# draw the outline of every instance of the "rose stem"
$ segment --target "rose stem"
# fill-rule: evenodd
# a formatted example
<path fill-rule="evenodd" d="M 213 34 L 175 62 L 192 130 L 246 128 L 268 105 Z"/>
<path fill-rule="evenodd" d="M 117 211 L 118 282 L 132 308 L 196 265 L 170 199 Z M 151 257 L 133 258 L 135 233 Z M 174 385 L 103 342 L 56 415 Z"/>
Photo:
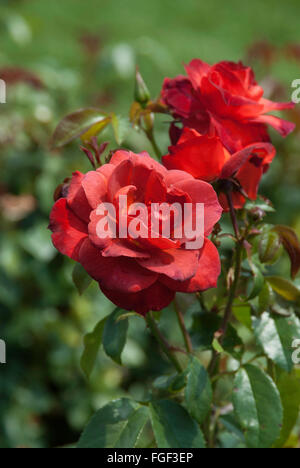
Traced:
<path fill-rule="evenodd" d="M 240 235 L 238 224 L 235 211 L 233 204 L 232 196 L 231 192 L 227 192 L 227 198 L 230 209 L 231 218 L 233 226 L 235 231 L 237 243 L 236 248 L 235 264 L 235 268 L 234 279 L 231 287 L 229 292 L 228 299 L 224 315 L 220 330 L 221 334 L 220 341 L 221 346 L 225 338 L 229 323 L 231 318 L 232 310 L 233 303 L 236 296 L 237 289 L 240 277 L 242 256 L 243 240 Z M 213 376 L 218 357 L 218 353 L 214 350 L 211 362 L 208 369 L 209 373 Z"/>
<path fill-rule="evenodd" d="M 176 313 L 178 321 L 184 340 L 187 352 L 192 354 L 193 350 L 191 339 L 189 334 L 186 328 L 183 315 L 180 309 L 176 300 L 175 298 L 174 302 L 174 306 Z"/>
<path fill-rule="evenodd" d="M 145 133 L 152 146 L 154 151 L 156 155 L 159 160 L 160 161 L 162 157 L 162 154 L 155 139 L 154 134 L 152 129 L 150 130 L 145 130 Z"/>
<path fill-rule="evenodd" d="M 162 349 L 166 355 L 172 363 L 178 372 L 181 373 L 182 369 L 180 364 L 175 355 L 172 353 L 170 345 L 168 343 L 165 338 L 160 331 L 155 320 L 151 311 L 146 315 L 145 319 L 153 335 L 156 339 L 160 345 Z"/>

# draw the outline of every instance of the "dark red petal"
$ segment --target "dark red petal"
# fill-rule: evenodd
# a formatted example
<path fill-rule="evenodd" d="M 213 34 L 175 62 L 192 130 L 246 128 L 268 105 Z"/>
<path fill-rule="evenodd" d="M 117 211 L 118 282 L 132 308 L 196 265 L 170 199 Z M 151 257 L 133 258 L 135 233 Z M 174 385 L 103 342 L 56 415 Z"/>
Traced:
<path fill-rule="evenodd" d="M 206 63 L 199 59 L 193 59 L 189 64 L 185 66 L 185 69 L 192 84 L 194 88 L 195 89 L 200 88 L 202 78 L 208 74 L 211 68 L 209 64 Z"/>
<path fill-rule="evenodd" d="M 271 125 L 281 136 L 285 137 L 291 133 L 295 128 L 295 124 L 293 123 L 277 117 L 269 115 L 260 115 L 260 116 L 254 119 L 253 122 L 256 122 Z"/>
<path fill-rule="evenodd" d="M 88 223 L 91 210 L 92 210 L 89 204 L 84 190 L 82 184 L 83 179 L 85 175 L 77 171 L 73 173 L 71 182 L 69 187 L 67 199 L 68 205 L 77 216 L 85 222 Z"/>
<path fill-rule="evenodd" d="M 175 249 L 179 247 L 180 247 L 180 241 L 176 240 L 174 240 L 164 237 L 156 237 L 152 236 L 148 238 L 142 238 L 142 237 L 138 239 L 139 244 L 140 244 L 145 248 L 152 249 L 150 250 L 157 249 L 164 250 Z M 147 257 L 147 258 L 151 258 L 151 254 Z"/>
<path fill-rule="evenodd" d="M 197 270 L 199 251 L 197 250 L 172 249 L 167 251 L 157 251 L 153 252 L 151 258 L 143 260 L 138 260 L 138 262 L 142 267 L 159 274 L 163 274 L 175 280 L 183 281 L 194 276 Z"/>
<path fill-rule="evenodd" d="M 123 309 L 136 312 L 144 316 L 150 311 L 158 311 L 163 309 L 171 303 L 176 293 L 157 281 L 152 286 L 137 293 L 127 294 L 129 293 L 121 293 L 114 290 L 109 290 L 105 288 L 101 287 L 102 292 L 117 306 Z"/>
<path fill-rule="evenodd" d="M 221 272 L 221 266 L 219 254 L 217 249 L 213 243 L 206 238 L 204 246 L 200 254 L 197 270 L 195 274 L 190 280 L 181 282 L 179 281 L 174 281 L 165 276 L 161 277 L 160 280 L 171 289 L 178 292 L 185 292 L 190 293 L 207 290 L 207 289 L 216 287 L 219 276 Z"/>
<path fill-rule="evenodd" d="M 220 219 L 223 211 L 219 203 L 217 195 L 213 188 L 209 183 L 199 180 L 185 180 L 181 182 L 176 183 L 175 186 L 180 189 L 187 193 L 191 198 L 193 204 L 196 205 L 197 203 L 204 204 L 204 225 L 205 235 L 208 236 L 212 231 L 215 225 Z"/>
<path fill-rule="evenodd" d="M 108 289 L 112 289 L 116 291 L 127 293 L 135 293 L 147 288 L 153 284 L 157 279 L 158 275 L 154 273 L 151 273 L 139 266 L 135 260 L 123 257 L 116 258 L 112 257 L 103 257 L 100 250 L 94 247 L 90 240 L 86 239 L 81 246 L 79 254 L 79 261 L 91 277 L 98 281 L 101 286 Z"/>
<path fill-rule="evenodd" d="M 166 196 L 167 188 L 162 175 L 154 171 L 152 171 L 149 176 L 146 185 L 144 185 L 145 190 L 144 199 L 145 204 L 152 203 L 162 203 L 166 201 Z"/>
<path fill-rule="evenodd" d="M 242 168 L 242 167 L 249 159 L 255 153 L 263 162 L 265 158 L 268 158 L 269 162 L 271 162 L 275 155 L 276 151 L 273 145 L 269 143 L 256 143 L 251 145 L 250 145 L 234 154 L 226 163 L 223 168 L 221 173 L 220 178 L 227 179 L 233 176 L 236 172 Z"/>
<path fill-rule="evenodd" d="M 244 191 L 251 200 L 256 200 L 260 181 L 262 177 L 264 169 L 263 165 L 258 167 L 251 163 L 252 162 L 247 162 L 240 170 L 237 174 L 236 177 L 240 183 Z"/>
<path fill-rule="evenodd" d="M 260 103 L 264 105 L 264 113 L 267 113 L 273 111 L 281 110 L 292 109 L 295 107 L 295 103 L 291 102 L 279 102 L 281 103 L 271 101 L 263 98 L 261 98 Z"/>
<path fill-rule="evenodd" d="M 211 118 L 211 128 L 215 130 L 219 136 L 223 144 L 231 154 L 243 149 L 250 144 L 258 142 L 271 142 L 267 130 L 267 126 L 261 123 L 247 122 L 244 123 L 236 120 L 224 119 L 216 119 L 215 116 Z"/>
<path fill-rule="evenodd" d="M 66 255 L 75 260 L 78 261 L 78 253 L 84 239 L 87 238 L 87 225 L 85 224 L 68 208 L 66 199 L 60 198 L 55 204 L 51 212 L 49 229 L 53 232 L 52 237 L 53 244 L 62 254 Z"/>
<path fill-rule="evenodd" d="M 187 129 L 185 128 L 181 137 L 177 145 L 169 148 L 169 155 L 163 157 L 163 164 L 169 169 L 177 169 L 188 172 L 189 174 L 198 179 L 209 181 L 216 179 L 220 174 L 224 164 L 230 156 L 218 137 L 213 136 L 201 135 L 194 130 Z"/>
<path fill-rule="evenodd" d="M 193 99 L 193 89 L 192 85 L 190 81 L 187 77 L 179 76 L 173 79 L 166 78 L 164 81 L 161 96 L 163 103 L 167 105 L 175 115 L 186 118 L 189 117 L 191 111 Z"/>
<path fill-rule="evenodd" d="M 232 194 L 233 204 L 234 208 L 238 210 L 243 208 L 246 202 L 246 199 L 241 193 L 233 191 Z M 224 210 L 224 212 L 229 212 L 229 205 L 225 194 L 224 193 L 220 193 L 219 198 L 220 203 Z"/>
<path fill-rule="evenodd" d="M 125 240 L 115 239 L 101 252 L 104 257 L 121 257 L 121 256 L 133 258 L 150 258 L 150 254 L 146 250 L 142 250 L 137 247 L 134 242 L 129 240 Z"/>

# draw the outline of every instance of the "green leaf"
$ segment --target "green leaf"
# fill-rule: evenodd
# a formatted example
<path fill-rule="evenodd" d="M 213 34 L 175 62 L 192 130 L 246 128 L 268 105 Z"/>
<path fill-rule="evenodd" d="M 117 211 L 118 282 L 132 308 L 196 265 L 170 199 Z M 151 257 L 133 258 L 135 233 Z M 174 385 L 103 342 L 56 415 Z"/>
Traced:
<path fill-rule="evenodd" d="M 211 408 L 212 400 L 212 389 L 209 376 L 206 370 L 196 357 L 192 357 L 188 369 L 187 385 L 185 391 L 185 400 L 187 409 L 193 418 L 197 420 L 199 424 L 203 423 Z"/>
<path fill-rule="evenodd" d="M 284 446 L 288 439 L 298 419 L 300 406 L 300 380 L 296 373 L 289 374 L 282 372 L 278 380 L 277 385 L 280 394 L 283 407 L 284 416 L 283 421 L 283 425 L 281 431 L 280 438 L 276 442 L 275 447 L 280 448 Z"/>
<path fill-rule="evenodd" d="M 180 374 L 175 374 L 168 376 L 161 376 L 156 379 L 153 384 L 154 388 L 164 391 L 169 391 L 175 393 L 180 391 L 185 387 L 186 383 L 186 376 L 187 372 L 184 372 Z"/>
<path fill-rule="evenodd" d="M 258 302 L 258 308 L 259 314 L 268 310 L 269 306 L 273 305 L 275 301 L 275 295 L 272 289 L 269 284 L 266 281 L 259 295 Z"/>
<path fill-rule="evenodd" d="M 297 235 L 295 231 L 291 228 L 287 226 L 281 225 L 276 225 L 273 229 L 280 237 L 282 243 L 290 258 L 291 262 L 291 274 L 292 278 L 295 278 L 300 269 L 300 243 Z"/>
<path fill-rule="evenodd" d="M 267 311 L 259 317 L 254 317 L 252 322 L 255 336 L 257 341 L 268 357 L 276 363 L 279 367 L 288 372 L 289 372 L 293 369 L 292 354 L 292 343 L 294 339 L 300 339 L 300 320 L 293 314 L 288 317 L 283 317 L 270 315 Z"/>
<path fill-rule="evenodd" d="M 84 291 L 88 288 L 92 281 L 92 279 L 87 273 L 83 267 L 78 263 L 77 262 L 73 270 L 72 276 L 73 282 L 76 287 L 78 291 L 79 295 L 82 295 Z"/>
<path fill-rule="evenodd" d="M 85 335 L 84 340 L 84 350 L 81 359 L 80 363 L 81 367 L 87 378 L 89 378 L 91 374 L 94 367 L 99 349 L 101 345 L 104 326 L 105 324 L 106 318 L 99 322 L 91 333 Z"/>
<path fill-rule="evenodd" d="M 147 407 L 141 406 L 136 403 L 126 398 L 122 398 L 111 402 L 102 408 L 94 415 L 81 436 L 77 446 L 79 448 L 134 448 L 138 440 L 142 430 L 149 418 L 149 411 Z"/>
<path fill-rule="evenodd" d="M 267 203 L 267 201 L 260 199 L 262 200 L 257 199 L 255 202 L 249 201 L 246 203 L 245 208 L 248 212 L 249 211 L 253 209 L 258 208 L 266 212 L 275 212 L 275 210 L 271 205 Z"/>
<path fill-rule="evenodd" d="M 123 320 L 128 319 L 132 317 L 137 317 L 143 319 L 143 316 L 135 312 L 124 312 L 124 313 L 120 315 L 116 321 L 117 323 Z"/>
<path fill-rule="evenodd" d="M 300 291 L 294 284 L 287 280 L 280 277 L 274 276 L 269 276 L 271 277 L 266 277 L 266 280 L 270 285 L 274 291 L 285 299 L 289 301 L 297 302 L 300 298 Z"/>
<path fill-rule="evenodd" d="M 283 416 L 283 411 L 281 402 L 279 392 L 271 378 L 258 368 L 252 365 L 246 365 L 244 368 L 240 369 L 235 378 L 235 387 L 233 397 L 234 410 L 237 418 L 244 432 L 247 445 L 250 448 L 267 448 L 271 447 L 278 437 L 280 433 Z"/>
<path fill-rule="evenodd" d="M 130 127 L 128 119 L 112 114 L 111 119 L 112 126 L 115 138 L 116 141 L 118 145 L 121 145 L 126 137 L 129 131 Z"/>
<path fill-rule="evenodd" d="M 236 301 L 235 302 L 233 306 L 233 312 L 236 319 L 246 327 L 250 330 L 252 331 L 251 309 L 251 308 L 250 304 L 243 302 L 243 303 Z"/>
<path fill-rule="evenodd" d="M 205 448 L 205 443 L 203 435 L 198 425 L 195 420 L 191 418 L 187 411 L 182 406 L 175 402 L 170 400 L 161 400 L 150 404 L 150 412 L 152 425 L 158 448 Z"/>
<path fill-rule="evenodd" d="M 60 121 L 54 132 L 50 143 L 52 148 L 57 148 L 65 145 L 84 134 L 84 141 L 97 134 L 106 126 L 111 122 L 111 118 L 108 114 L 104 113 L 97 109 L 91 108 L 85 108 L 68 115 Z"/>
<path fill-rule="evenodd" d="M 241 428 L 236 420 L 233 413 L 229 413 L 219 418 L 220 423 L 222 423 L 226 430 L 225 432 L 223 431 L 219 434 L 219 438 L 221 443 L 222 448 L 246 448 L 245 439 L 243 432 Z"/>
<path fill-rule="evenodd" d="M 192 341 L 195 349 L 204 350 L 211 350 L 213 341 L 215 337 L 215 333 L 220 329 L 222 320 L 220 317 L 211 313 L 202 313 L 194 316 L 193 323 L 192 327 L 190 331 Z M 231 353 L 229 354 L 237 355 L 236 348 L 242 346 L 242 342 L 233 326 L 229 325 L 226 336 L 222 344 L 222 346 L 226 352 Z"/>
<path fill-rule="evenodd" d="M 118 320 L 123 313 L 122 309 L 116 308 L 107 319 L 104 327 L 103 336 L 103 346 L 105 351 L 108 356 L 112 358 L 115 362 L 121 365 L 121 355 L 125 345 L 127 336 L 128 326 L 128 318 L 122 320 Z"/>
<path fill-rule="evenodd" d="M 212 347 L 218 354 L 225 353 L 225 351 L 220 343 L 217 338 L 214 338 L 213 342 L 212 343 Z"/>
<path fill-rule="evenodd" d="M 257 297 L 260 293 L 265 283 L 265 279 L 259 267 L 258 266 L 251 262 L 250 266 L 252 271 L 253 277 L 253 284 L 252 289 L 249 295 L 248 300 L 251 300 Z"/>

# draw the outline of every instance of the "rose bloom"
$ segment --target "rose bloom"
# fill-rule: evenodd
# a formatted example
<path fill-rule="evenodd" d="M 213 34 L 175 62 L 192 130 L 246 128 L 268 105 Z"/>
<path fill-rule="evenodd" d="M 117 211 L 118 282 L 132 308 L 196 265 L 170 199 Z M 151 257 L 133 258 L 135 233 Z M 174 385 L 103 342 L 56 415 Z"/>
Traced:
<path fill-rule="evenodd" d="M 179 76 L 174 79 L 165 78 L 161 95 L 163 103 L 170 109 L 175 119 L 181 120 L 185 127 L 195 128 L 200 134 L 218 135 L 226 148 L 233 153 L 254 142 L 270 142 L 267 125 L 270 125 L 283 136 L 287 136 L 294 129 L 295 125 L 272 115 L 266 115 L 271 112 L 295 107 L 293 103 L 277 103 L 263 98 L 264 91 L 256 82 L 252 68 L 244 66 L 241 62 L 237 63 L 224 61 L 211 66 L 198 59 L 194 59 L 185 68 L 188 76 Z M 179 129 L 172 123 L 171 128 L 172 143 L 176 141 Z"/>
<path fill-rule="evenodd" d="M 116 305 L 127 310 L 133 310 L 144 315 L 150 310 L 160 310 L 168 305 L 173 299 L 177 291 L 189 293 L 216 287 L 220 271 L 220 261 L 217 249 L 208 237 L 221 216 L 222 210 L 215 192 L 210 184 L 196 179 L 188 173 L 175 170 L 168 170 L 150 157 L 147 153 L 137 154 L 125 151 L 117 151 L 111 159 L 110 163 L 86 174 L 75 171 L 66 194 L 55 203 L 50 216 L 50 226 L 54 246 L 63 254 L 79 262 L 91 277 L 97 281 L 104 294 Z M 108 202 L 114 204 L 117 213 L 121 195 L 127 195 L 127 208 L 119 219 L 126 220 L 127 224 L 133 219 L 130 209 L 134 202 L 144 203 L 148 208 L 153 203 L 181 204 L 190 203 L 195 208 L 197 203 L 205 203 L 204 220 L 204 245 L 196 250 L 186 249 L 186 238 L 164 238 L 161 234 L 157 239 L 151 235 L 147 238 L 99 237 L 98 230 L 100 220 L 99 205 Z"/>
<path fill-rule="evenodd" d="M 267 171 L 276 153 L 275 148 L 269 143 L 257 143 L 250 145 L 232 155 L 229 152 L 223 145 L 219 136 L 200 135 L 195 129 L 184 128 L 181 136 L 177 144 L 169 148 L 169 154 L 163 157 L 163 163 L 170 171 L 175 169 L 189 172 L 194 178 L 212 182 L 219 181 L 219 186 L 220 194 L 219 199 L 221 204 L 225 211 L 229 209 L 225 191 L 231 189 L 234 208 L 239 209 L 243 207 L 247 198 L 254 200 L 257 198 L 259 184 L 263 174 Z"/>

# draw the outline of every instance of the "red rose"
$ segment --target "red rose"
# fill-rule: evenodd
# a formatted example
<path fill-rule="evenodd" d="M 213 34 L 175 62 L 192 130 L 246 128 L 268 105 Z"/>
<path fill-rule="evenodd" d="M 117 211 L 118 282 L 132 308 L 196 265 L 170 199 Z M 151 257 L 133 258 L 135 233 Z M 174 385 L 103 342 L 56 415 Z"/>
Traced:
<path fill-rule="evenodd" d="M 220 203 L 227 212 L 228 206 L 226 197 L 222 191 L 222 187 L 225 187 L 224 181 L 229 181 L 235 208 L 239 209 L 244 206 L 246 199 L 244 195 L 253 200 L 257 198 L 259 184 L 262 176 L 268 169 L 275 155 L 275 148 L 269 143 L 256 143 L 248 146 L 232 155 L 226 149 L 218 136 L 201 135 L 194 129 L 184 128 L 181 136 L 177 144 L 169 148 L 169 154 L 163 157 L 163 163 L 170 170 L 182 170 L 187 172 L 197 179 L 201 179 L 209 182 L 220 181 Z"/>
<path fill-rule="evenodd" d="M 185 127 L 193 128 L 202 134 L 217 135 L 221 138 L 222 142 L 231 153 L 235 152 L 254 142 L 266 142 L 270 141 L 267 129 L 267 123 L 277 130 L 282 136 L 286 136 L 294 129 L 295 125 L 277 117 L 266 114 L 272 111 L 287 109 L 294 107 L 294 103 L 277 103 L 263 98 L 264 91 L 256 82 L 251 68 L 244 66 L 241 62 L 237 63 L 224 61 L 211 66 L 199 60 L 195 59 L 185 67 L 188 77 L 180 76 L 174 79 L 165 79 L 162 91 L 162 100 L 169 107 L 175 118 L 181 120 Z M 172 134 L 176 135 L 173 127 Z"/>
<path fill-rule="evenodd" d="M 220 218 L 222 210 L 219 204 L 217 196 L 211 185 L 203 181 L 196 180 L 189 174 L 179 171 L 169 171 L 145 153 L 139 154 L 123 151 L 117 151 L 109 163 L 96 170 L 85 174 L 74 172 L 66 198 L 59 199 L 54 206 L 50 218 L 50 228 L 53 232 L 52 239 L 55 247 L 62 253 L 81 263 L 85 269 L 99 284 L 101 289 L 110 300 L 120 307 L 145 314 L 150 310 L 159 310 L 167 306 L 173 299 L 176 291 L 193 292 L 215 287 L 220 273 L 220 260 L 216 247 L 207 238 Z M 204 224 L 204 245 L 196 250 L 186 248 L 187 238 L 176 239 L 171 236 L 167 238 L 160 235 L 155 238 L 151 235 L 147 238 L 122 238 L 120 226 L 117 226 L 117 237 L 100 238 L 97 230 L 103 217 L 99 210 L 103 203 L 109 203 L 116 207 L 120 219 L 128 227 L 130 222 L 135 219 L 131 209 L 136 201 L 150 207 L 152 203 L 180 204 L 191 203 L 194 209 L 197 203 L 205 203 Z M 128 204 L 124 211 L 120 210 L 119 205 L 121 195 L 127 195 Z"/>

